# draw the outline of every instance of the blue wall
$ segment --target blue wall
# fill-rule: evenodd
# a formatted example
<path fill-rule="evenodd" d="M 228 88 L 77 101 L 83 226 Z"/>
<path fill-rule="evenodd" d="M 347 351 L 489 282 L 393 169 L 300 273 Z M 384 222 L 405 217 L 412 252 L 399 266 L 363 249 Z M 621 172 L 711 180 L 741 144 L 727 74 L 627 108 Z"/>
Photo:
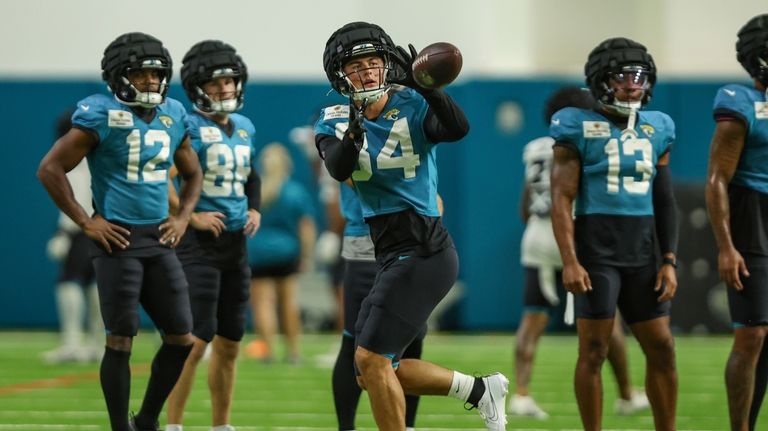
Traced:
<path fill-rule="evenodd" d="M 517 211 L 523 176 L 521 149 L 526 142 L 547 132 L 541 113 L 545 99 L 559 86 L 576 82 L 545 80 L 471 80 L 452 86 L 450 92 L 465 110 L 472 126 L 469 136 L 459 143 L 445 145 L 439 150 L 440 192 L 446 203 L 445 222 L 455 238 L 461 259 L 461 277 L 466 283 L 466 295 L 460 305 L 457 324 L 464 329 L 508 329 L 516 326 L 520 316 L 522 270 L 519 264 L 519 242 L 523 228 Z M 38 163 L 54 140 L 53 121 L 61 112 L 89 94 L 105 91 L 102 83 L 73 81 L 39 82 L 0 81 L 3 102 L 0 106 L 5 154 L 7 203 L 0 212 L 0 259 L 2 298 L 0 302 L 0 326 L 27 327 L 55 325 L 56 320 L 52 289 L 58 267 L 45 257 L 45 244 L 56 228 L 58 212 L 35 176 Z M 710 113 L 712 99 L 721 82 L 677 82 L 658 85 L 649 109 L 665 110 L 676 121 L 678 138 L 673 152 L 672 169 L 676 179 L 688 181 L 704 180 L 709 143 L 714 126 Z M 308 124 L 319 108 L 343 100 L 335 95 L 326 95 L 329 86 L 315 83 L 259 83 L 249 85 L 244 113 L 256 124 L 259 144 L 275 141 L 287 142 L 290 128 Z M 511 101 L 518 103 L 524 116 L 523 127 L 512 133 L 505 133 L 496 127 L 496 111 L 499 104 Z M 307 185 L 312 184 L 310 168 L 300 148 L 291 150 L 297 159 L 296 176 Z M 171 97 L 186 101 L 179 86 L 171 88 Z"/>

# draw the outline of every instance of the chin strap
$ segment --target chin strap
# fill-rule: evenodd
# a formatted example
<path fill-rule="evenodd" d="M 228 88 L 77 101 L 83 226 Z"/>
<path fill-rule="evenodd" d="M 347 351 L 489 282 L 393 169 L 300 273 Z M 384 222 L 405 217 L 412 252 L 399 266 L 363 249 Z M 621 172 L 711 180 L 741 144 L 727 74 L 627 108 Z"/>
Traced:
<path fill-rule="evenodd" d="M 621 138 L 623 142 L 624 141 L 630 138 L 637 138 L 638 135 L 635 129 L 637 118 L 637 109 L 631 108 L 627 120 L 627 126 L 622 132 Z"/>

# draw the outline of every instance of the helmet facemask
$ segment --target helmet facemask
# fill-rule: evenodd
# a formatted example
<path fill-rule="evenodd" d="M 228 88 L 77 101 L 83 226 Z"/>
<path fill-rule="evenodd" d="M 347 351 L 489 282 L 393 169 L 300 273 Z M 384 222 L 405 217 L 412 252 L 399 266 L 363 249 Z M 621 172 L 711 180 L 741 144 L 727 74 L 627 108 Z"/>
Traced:
<path fill-rule="evenodd" d="M 127 67 L 124 72 L 119 78 L 122 84 L 115 95 L 120 102 L 129 106 L 138 106 L 146 108 L 152 108 L 163 103 L 168 89 L 169 66 L 165 65 L 162 59 L 145 59 L 136 67 Z M 137 83 L 129 77 L 134 73 L 149 69 L 156 70 L 160 80 L 158 83 L 145 83 L 142 91 L 137 87 Z"/>
<path fill-rule="evenodd" d="M 358 102 L 366 101 L 372 104 L 384 95 L 392 85 L 388 83 L 387 76 L 393 68 L 389 56 L 378 51 L 373 44 L 362 44 L 354 47 L 341 63 L 341 67 L 338 72 L 338 76 L 344 79 L 346 83 L 345 90 L 342 94 Z M 379 59 L 371 64 L 371 57 Z"/>
<path fill-rule="evenodd" d="M 326 44 L 323 56 L 323 64 L 326 75 L 332 87 L 340 94 L 358 102 L 372 103 L 380 99 L 391 87 L 392 77 L 397 76 L 399 71 L 392 60 L 397 53 L 395 45 L 392 40 L 382 28 L 374 24 L 363 22 L 352 22 L 342 27 L 332 34 Z M 365 64 L 357 70 L 352 71 L 344 67 L 356 59 L 372 56 L 378 56 L 383 63 L 377 71 L 371 72 L 371 64 Z M 370 81 L 372 75 L 378 75 L 374 81 Z M 364 84 L 369 79 L 368 85 Z"/>
<path fill-rule="evenodd" d="M 205 113 L 222 114 L 227 114 L 235 112 L 241 108 L 243 104 L 242 90 L 242 82 L 239 71 L 235 68 L 231 67 L 225 67 L 211 71 L 211 79 L 199 84 L 194 87 L 198 97 L 194 99 L 195 108 Z M 235 84 L 234 92 L 218 93 L 218 97 L 211 97 L 215 94 L 205 92 L 204 88 L 205 84 L 219 78 L 231 77 Z M 224 99 L 221 98 L 222 95 L 227 95 L 231 93 L 231 97 Z"/>
<path fill-rule="evenodd" d="M 602 83 L 604 94 L 603 99 L 611 101 L 605 106 L 610 110 L 614 111 L 618 114 L 624 116 L 629 116 L 632 110 L 636 111 L 641 109 L 646 99 L 648 92 L 651 88 L 650 77 L 650 72 L 645 66 L 637 64 L 624 66 L 617 70 L 613 71 L 607 73 Z"/>
<path fill-rule="evenodd" d="M 102 78 L 107 84 L 109 89 L 120 103 L 130 106 L 152 108 L 163 103 L 165 99 L 172 74 L 172 60 L 169 53 L 160 40 L 148 34 L 137 32 L 122 34 L 108 45 L 101 60 Z M 148 75 L 147 70 L 155 70 L 157 77 Z M 158 82 L 150 82 L 158 78 Z"/>

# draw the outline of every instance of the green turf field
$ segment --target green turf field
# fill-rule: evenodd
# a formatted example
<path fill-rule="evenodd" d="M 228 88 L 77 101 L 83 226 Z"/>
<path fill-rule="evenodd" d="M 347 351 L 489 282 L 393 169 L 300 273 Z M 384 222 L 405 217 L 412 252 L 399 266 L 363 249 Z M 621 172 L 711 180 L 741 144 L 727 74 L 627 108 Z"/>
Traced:
<path fill-rule="evenodd" d="M 56 335 L 49 333 L 0 332 L 0 430 L 35 431 L 59 430 L 74 431 L 108 430 L 107 417 L 98 380 L 98 365 L 46 365 L 39 359 L 41 352 L 56 345 Z M 336 335 L 309 335 L 304 337 L 304 360 L 301 365 L 275 364 L 265 365 L 252 360 L 240 359 L 232 422 L 239 431 L 272 430 L 335 430 L 335 418 L 330 391 L 330 368 L 319 364 L 316 358 L 335 350 Z M 678 337 L 676 341 L 680 386 L 677 426 L 679 430 L 726 430 L 728 426 L 723 377 L 723 368 L 730 344 L 729 337 Z M 551 419 L 544 421 L 510 418 L 508 430 L 581 430 L 572 387 L 572 377 L 577 342 L 573 336 L 546 336 L 539 351 L 531 390 L 542 407 L 550 413 Z M 468 373 L 502 371 L 511 378 L 512 335 L 484 335 L 458 336 L 431 334 L 425 345 L 425 358 Z M 457 400 L 440 397 L 422 399 L 417 422 L 417 430 L 483 430 L 483 423 L 474 411 L 465 411 Z M 131 409 L 137 410 L 148 376 L 148 366 L 157 340 L 154 334 L 143 333 L 138 337 L 132 358 L 133 376 Z M 607 364 L 604 375 L 606 410 L 604 425 L 605 430 L 653 430 L 653 424 L 649 411 L 630 417 L 617 417 L 611 414 L 616 392 Z M 204 376 L 200 373 L 186 413 L 185 431 L 205 431 L 209 429 L 208 397 Z M 643 359 L 636 342 L 629 340 L 633 384 L 642 385 Z M 358 431 L 375 429 L 365 396 L 359 409 Z M 757 429 L 768 429 L 768 418 L 758 422 Z"/>

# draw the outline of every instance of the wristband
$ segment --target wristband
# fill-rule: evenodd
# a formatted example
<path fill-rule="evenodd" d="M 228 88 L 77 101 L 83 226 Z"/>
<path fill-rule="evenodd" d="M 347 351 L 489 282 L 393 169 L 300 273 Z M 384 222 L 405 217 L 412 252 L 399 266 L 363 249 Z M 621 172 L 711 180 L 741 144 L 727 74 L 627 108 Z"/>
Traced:
<path fill-rule="evenodd" d="M 670 265 L 674 268 L 677 268 L 677 264 L 675 259 L 673 258 L 667 257 L 663 257 L 662 260 L 662 266 L 665 265 Z"/>

